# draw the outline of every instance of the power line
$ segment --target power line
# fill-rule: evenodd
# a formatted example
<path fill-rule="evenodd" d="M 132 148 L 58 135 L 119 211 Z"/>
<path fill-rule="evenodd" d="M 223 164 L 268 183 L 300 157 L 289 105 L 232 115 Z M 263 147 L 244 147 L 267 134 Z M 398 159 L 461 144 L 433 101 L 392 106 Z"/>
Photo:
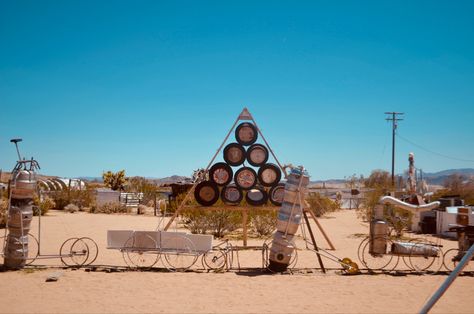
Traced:
<path fill-rule="evenodd" d="M 474 162 L 474 160 L 470 159 L 464 159 L 446 155 L 438 152 L 436 152 L 424 147 L 409 140 L 398 134 L 398 132 L 396 132 L 396 136 L 404 141 L 417 147 L 423 150 L 432 154 L 437 155 L 441 157 L 453 160 L 467 162 Z"/>

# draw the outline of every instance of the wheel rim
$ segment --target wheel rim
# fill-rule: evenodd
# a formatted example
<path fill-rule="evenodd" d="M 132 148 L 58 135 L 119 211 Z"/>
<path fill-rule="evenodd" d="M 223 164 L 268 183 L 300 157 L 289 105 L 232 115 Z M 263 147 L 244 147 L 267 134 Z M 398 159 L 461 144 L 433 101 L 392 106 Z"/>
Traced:
<path fill-rule="evenodd" d="M 197 259 L 196 251 L 194 245 L 191 240 L 183 236 L 175 236 L 166 240 L 163 244 L 162 249 L 165 259 L 164 263 L 166 268 L 171 271 L 184 271 L 188 269 L 193 266 Z"/>
<path fill-rule="evenodd" d="M 128 239 L 125 243 L 123 250 L 123 254 L 124 260 L 129 267 L 132 268 L 149 269 L 155 265 L 159 258 L 159 253 L 157 249 L 157 244 L 155 240 L 148 235 L 141 234 L 140 236 L 134 235 Z"/>
<path fill-rule="evenodd" d="M 370 244 L 370 239 L 366 242 L 362 250 L 362 263 L 367 269 L 372 270 L 387 270 L 389 271 L 394 269 L 398 263 L 398 256 L 392 255 L 390 251 L 392 242 L 388 238 L 384 237 L 375 237 L 373 241 L 382 240 L 386 241 L 385 254 L 374 254 L 369 252 Z"/>

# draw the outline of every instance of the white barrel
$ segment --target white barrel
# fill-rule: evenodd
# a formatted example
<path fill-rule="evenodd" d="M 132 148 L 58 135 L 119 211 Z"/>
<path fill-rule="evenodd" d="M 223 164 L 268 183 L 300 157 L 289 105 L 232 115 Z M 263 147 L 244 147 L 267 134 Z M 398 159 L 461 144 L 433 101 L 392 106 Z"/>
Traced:
<path fill-rule="evenodd" d="M 292 256 L 295 249 L 293 242 L 293 236 L 291 235 L 284 236 L 284 233 L 276 231 L 274 238 L 270 249 L 269 260 L 277 263 L 282 264 L 289 265 Z"/>
<path fill-rule="evenodd" d="M 21 170 L 13 173 L 13 178 L 12 182 L 13 184 L 11 190 L 11 194 L 13 199 L 32 199 L 36 190 L 37 182 L 36 177 L 36 173 L 33 171 Z"/>
<path fill-rule="evenodd" d="M 283 202 L 278 214 L 277 223 L 277 230 L 284 233 L 286 232 L 292 235 L 296 233 L 301 222 L 302 214 L 302 209 L 299 205 L 295 204 L 291 204 L 286 202 Z"/>

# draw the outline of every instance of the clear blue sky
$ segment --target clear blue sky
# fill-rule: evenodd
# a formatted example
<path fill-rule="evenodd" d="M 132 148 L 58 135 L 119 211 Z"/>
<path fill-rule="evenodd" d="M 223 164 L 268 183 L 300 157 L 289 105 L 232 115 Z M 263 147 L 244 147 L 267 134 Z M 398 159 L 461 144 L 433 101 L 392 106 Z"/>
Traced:
<path fill-rule="evenodd" d="M 100 176 L 102 171 L 126 169 L 127 175 L 163 177 L 175 174 L 190 175 L 193 169 L 205 167 L 243 107 L 247 106 L 282 163 L 304 164 L 314 180 L 345 177 L 355 173 L 368 175 L 372 169 L 391 169 L 391 125 L 385 121 L 384 111 L 405 111 L 405 120 L 400 122 L 399 135 L 426 149 L 468 161 L 450 159 L 428 152 L 401 139 L 397 140 L 396 172 L 407 169 L 409 152 L 415 152 L 417 166 L 429 172 L 450 168 L 474 167 L 474 1 L 129 1 L 12 1 L 0 0 L 0 169 L 9 170 L 14 166 L 16 153 L 9 138 L 23 137 L 22 152 L 39 160 L 44 174 L 64 176 Z"/>

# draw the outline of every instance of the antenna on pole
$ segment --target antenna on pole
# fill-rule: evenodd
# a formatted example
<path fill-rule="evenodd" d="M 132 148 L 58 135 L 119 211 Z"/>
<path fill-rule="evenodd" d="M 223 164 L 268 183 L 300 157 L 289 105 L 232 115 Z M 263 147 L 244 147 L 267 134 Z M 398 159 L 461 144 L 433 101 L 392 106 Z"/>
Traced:
<path fill-rule="evenodd" d="M 395 187 L 395 179 L 394 175 L 395 169 L 395 137 L 397 126 L 397 121 L 399 121 L 404 120 L 397 117 L 404 114 L 405 113 L 399 112 L 386 112 L 384 113 L 389 116 L 385 119 L 388 121 L 392 121 L 392 166 L 391 177 L 392 187 Z"/>
<path fill-rule="evenodd" d="M 22 142 L 22 139 L 21 138 L 17 138 L 15 139 L 11 139 L 10 142 L 15 144 L 18 156 L 18 160 L 20 161 L 22 160 L 19 150 L 18 146 L 18 142 Z"/>

